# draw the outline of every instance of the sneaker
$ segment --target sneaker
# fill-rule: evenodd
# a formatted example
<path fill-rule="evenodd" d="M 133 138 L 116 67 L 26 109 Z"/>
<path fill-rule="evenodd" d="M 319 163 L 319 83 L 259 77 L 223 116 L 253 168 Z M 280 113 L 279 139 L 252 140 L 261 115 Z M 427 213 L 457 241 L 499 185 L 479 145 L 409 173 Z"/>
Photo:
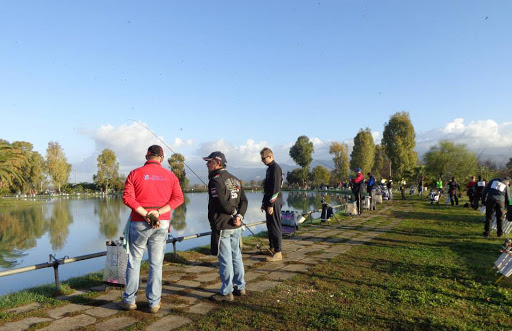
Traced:
<path fill-rule="evenodd" d="M 271 262 L 282 261 L 282 254 L 281 252 L 277 252 L 271 257 L 267 257 L 266 260 L 267 262 Z"/>
<path fill-rule="evenodd" d="M 137 305 L 134 303 L 127 303 L 123 301 L 122 301 L 117 304 L 117 305 L 120 309 L 124 310 L 129 311 L 137 309 Z"/>
<path fill-rule="evenodd" d="M 161 305 L 159 302 L 157 305 L 150 307 L 149 311 L 151 312 L 149 313 L 153 313 L 153 314 L 158 312 L 160 310 L 161 306 Z"/>
<path fill-rule="evenodd" d="M 234 289 L 233 294 L 236 296 L 245 296 L 246 294 L 246 290 L 244 289 Z"/>
<path fill-rule="evenodd" d="M 219 293 L 216 293 L 208 298 L 212 301 L 220 302 L 223 301 L 227 301 L 229 302 L 234 300 L 233 294 L 231 293 L 227 295 L 223 295 Z"/>

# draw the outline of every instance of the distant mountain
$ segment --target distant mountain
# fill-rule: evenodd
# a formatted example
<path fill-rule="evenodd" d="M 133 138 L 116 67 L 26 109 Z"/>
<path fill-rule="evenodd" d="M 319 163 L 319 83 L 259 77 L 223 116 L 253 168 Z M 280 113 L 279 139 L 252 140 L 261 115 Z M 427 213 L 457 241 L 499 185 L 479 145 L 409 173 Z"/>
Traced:
<path fill-rule="evenodd" d="M 264 180 L 266 172 L 267 167 L 263 165 L 259 167 L 228 167 L 229 172 L 236 176 L 238 178 L 247 182 L 253 180 Z M 335 166 L 332 160 L 314 160 L 310 167 L 311 169 L 319 165 L 323 166 L 330 170 Z M 279 164 L 281 167 L 286 180 L 287 173 L 299 167 L 297 165 Z M 194 185 L 200 183 L 199 179 L 193 175 L 187 175 L 190 181 L 190 185 Z"/>

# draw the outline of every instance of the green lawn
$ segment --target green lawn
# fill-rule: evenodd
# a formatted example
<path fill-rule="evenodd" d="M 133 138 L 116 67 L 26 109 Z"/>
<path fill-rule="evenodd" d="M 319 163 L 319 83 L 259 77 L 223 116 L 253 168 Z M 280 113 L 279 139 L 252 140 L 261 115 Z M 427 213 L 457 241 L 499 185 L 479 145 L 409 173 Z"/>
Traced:
<path fill-rule="evenodd" d="M 279 287 L 265 293 L 252 293 L 243 301 L 225 304 L 223 308 L 206 317 L 201 318 L 185 328 L 190 330 L 203 329 L 267 329 L 322 329 L 374 329 L 435 330 L 443 329 L 466 330 L 512 330 L 512 291 L 505 282 L 498 286 L 494 285 L 497 277 L 490 269 L 499 255 L 502 239 L 480 237 L 483 230 L 482 214 L 461 206 L 432 205 L 425 199 L 411 199 L 404 202 L 398 201 L 379 218 L 394 219 L 404 219 L 400 225 L 365 245 L 356 247 L 328 262 L 317 265 L 306 274 L 295 277 L 283 283 Z"/>

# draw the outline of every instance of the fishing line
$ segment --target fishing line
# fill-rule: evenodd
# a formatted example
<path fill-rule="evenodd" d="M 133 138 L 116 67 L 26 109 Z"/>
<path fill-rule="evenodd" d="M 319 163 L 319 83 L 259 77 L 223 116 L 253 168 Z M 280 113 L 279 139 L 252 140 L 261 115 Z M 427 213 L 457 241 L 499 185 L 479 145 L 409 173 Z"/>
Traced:
<path fill-rule="evenodd" d="M 167 143 L 166 143 L 161 139 L 150 129 L 145 125 L 137 120 L 129 119 L 129 120 L 134 122 L 140 125 L 146 129 L 151 133 L 162 143 L 174 154 L 176 154 Z M 182 162 L 205 186 L 208 186 L 187 164 L 188 163 Z"/>
<path fill-rule="evenodd" d="M 129 119 L 129 120 L 134 122 L 140 125 L 150 132 L 162 143 L 174 154 L 176 154 L 167 143 L 166 143 L 161 139 L 150 129 L 145 125 L 138 121 L 137 120 Z M 188 165 L 184 162 L 183 162 L 186 167 L 206 186 L 208 186 Z M 261 247 L 265 248 L 273 255 L 272 251 L 268 248 L 260 241 L 256 244 L 258 249 Z M 251 232 L 251 234 L 257 238 L 256 234 L 242 221 L 242 225 Z"/>

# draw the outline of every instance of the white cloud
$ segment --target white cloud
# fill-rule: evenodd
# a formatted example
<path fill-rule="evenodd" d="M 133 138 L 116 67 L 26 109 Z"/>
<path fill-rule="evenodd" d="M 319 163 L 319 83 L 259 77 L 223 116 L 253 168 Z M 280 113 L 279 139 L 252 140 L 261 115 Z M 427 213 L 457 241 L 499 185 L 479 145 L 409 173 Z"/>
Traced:
<path fill-rule="evenodd" d="M 512 155 L 512 122 L 497 123 L 495 120 L 488 120 L 472 121 L 466 125 L 464 118 L 457 118 L 440 128 L 436 128 L 417 135 L 417 149 L 420 154 L 426 153 L 430 147 L 435 145 L 441 140 L 449 140 L 457 144 L 465 144 L 469 150 L 474 151 L 484 159 L 490 159 L 495 161 L 501 163 Z"/>

